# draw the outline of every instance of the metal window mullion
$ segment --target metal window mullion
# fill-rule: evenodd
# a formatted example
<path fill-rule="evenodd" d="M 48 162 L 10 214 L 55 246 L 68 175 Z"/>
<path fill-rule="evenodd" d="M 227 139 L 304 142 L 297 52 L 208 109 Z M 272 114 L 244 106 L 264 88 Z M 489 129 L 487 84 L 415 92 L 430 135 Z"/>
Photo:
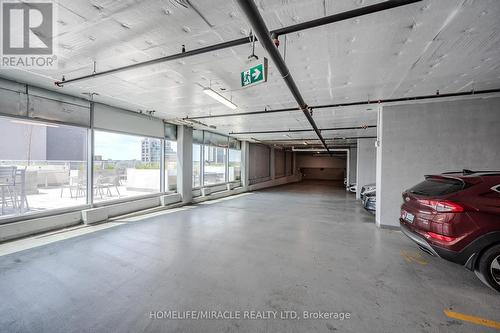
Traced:
<path fill-rule="evenodd" d="M 228 183 L 229 181 L 229 148 L 225 148 L 225 179 L 225 183 Z"/>
<path fill-rule="evenodd" d="M 95 139 L 94 132 L 94 102 L 90 101 L 90 128 L 87 132 L 87 170 L 86 203 L 92 207 L 93 207 L 93 200 L 94 186 L 93 182 L 94 178 L 94 170 L 93 166 L 94 156 L 94 143 Z"/>
<path fill-rule="evenodd" d="M 164 193 L 166 191 L 165 182 L 166 179 L 165 174 L 167 172 L 166 168 L 165 159 L 165 139 L 161 139 L 160 148 L 160 193 Z"/>
<path fill-rule="evenodd" d="M 204 187 L 204 169 L 205 144 L 205 131 L 202 131 L 202 142 L 200 145 L 200 188 Z"/>

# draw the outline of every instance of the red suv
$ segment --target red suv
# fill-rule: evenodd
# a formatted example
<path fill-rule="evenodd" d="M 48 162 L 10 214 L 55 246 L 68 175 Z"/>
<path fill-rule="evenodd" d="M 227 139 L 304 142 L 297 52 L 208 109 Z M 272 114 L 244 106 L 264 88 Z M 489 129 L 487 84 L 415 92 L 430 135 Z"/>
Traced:
<path fill-rule="evenodd" d="M 466 169 L 462 172 L 456 172 L 424 176 L 426 180 L 403 192 L 403 203 L 401 207 L 400 223 L 402 232 L 416 243 L 423 250 L 428 253 L 462 265 L 471 270 L 487 285 L 500 292 L 500 172 L 474 172 Z"/>

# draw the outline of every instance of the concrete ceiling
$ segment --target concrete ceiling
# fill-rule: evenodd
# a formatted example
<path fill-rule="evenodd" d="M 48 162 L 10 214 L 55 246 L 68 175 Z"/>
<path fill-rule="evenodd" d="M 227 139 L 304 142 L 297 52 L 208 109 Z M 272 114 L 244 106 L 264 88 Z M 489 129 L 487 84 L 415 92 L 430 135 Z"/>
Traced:
<path fill-rule="evenodd" d="M 1 76 L 78 96 L 85 92 L 98 92 L 97 101 L 134 110 L 155 110 L 158 117 L 166 119 L 233 112 L 202 93 L 202 88 L 210 86 L 237 104 L 239 112 L 295 107 L 295 103 L 274 65 L 270 62 L 268 83 L 241 89 L 238 74 L 249 64 L 250 44 L 71 84 L 61 88 L 55 88 L 53 82 L 64 76 L 68 79 L 92 73 L 95 60 L 98 72 L 180 52 L 182 43 L 189 50 L 247 36 L 250 31 L 248 24 L 233 1 L 209 0 L 189 0 L 200 10 L 208 23 L 191 8 L 184 8 L 182 0 L 126 0 L 122 1 L 100 0 L 57 0 L 58 30 L 54 40 L 58 50 L 59 67 L 55 70 L 0 69 Z M 500 0 L 425 0 L 419 3 L 280 37 L 280 49 L 305 100 L 310 105 L 326 104 L 430 94 L 496 88 L 500 87 Z M 274 29 L 380 2 L 373 0 L 261 0 L 257 4 L 269 28 Z M 203 123 L 216 126 L 218 131 L 226 133 L 245 131 L 279 130 L 311 128 L 301 111 L 265 115 L 204 119 Z M 313 116 L 319 128 L 370 125 L 376 124 L 376 107 L 356 107 L 315 110 Z M 272 140 L 315 138 L 313 131 L 300 133 L 240 135 L 239 137 Z M 324 132 L 326 138 L 376 135 L 376 129 Z M 259 57 L 267 56 L 258 44 L 255 51 Z"/>

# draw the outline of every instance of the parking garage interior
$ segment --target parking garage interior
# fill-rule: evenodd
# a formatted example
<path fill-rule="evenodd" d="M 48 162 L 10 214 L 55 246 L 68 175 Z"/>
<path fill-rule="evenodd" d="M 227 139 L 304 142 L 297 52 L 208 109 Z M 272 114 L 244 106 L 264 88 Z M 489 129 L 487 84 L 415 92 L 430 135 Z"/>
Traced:
<path fill-rule="evenodd" d="M 0 332 L 490 332 L 500 329 L 500 234 L 500 93 L 500 2 L 493 0 L 281 0 L 175 0 L 127 1 L 76 0 L 68 1 L 1 1 L 3 32 L 0 77 Z M 460 189 L 423 199 L 411 188 L 428 180 L 459 183 Z M 481 185 L 485 207 L 459 200 Z M 459 251 L 453 246 L 479 233 L 477 226 L 486 226 L 487 234 Z M 461 229 L 466 216 L 477 229 L 461 236 L 445 231 Z M 425 223 L 434 225 L 440 225 L 420 234 L 415 226 Z M 435 241 L 451 243 L 448 253 L 435 248 Z M 410 212 L 414 200 L 423 206 Z M 451 261 L 453 251 L 461 255 Z"/>

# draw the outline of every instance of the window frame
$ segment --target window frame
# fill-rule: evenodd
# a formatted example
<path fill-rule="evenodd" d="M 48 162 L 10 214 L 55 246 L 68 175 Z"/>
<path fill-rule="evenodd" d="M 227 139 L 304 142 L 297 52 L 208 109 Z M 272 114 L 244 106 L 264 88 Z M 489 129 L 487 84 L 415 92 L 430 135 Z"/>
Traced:
<path fill-rule="evenodd" d="M 0 225 L 2 225 L 24 221 L 70 213 L 79 212 L 83 210 L 92 208 L 92 204 L 88 202 L 88 197 L 85 195 L 85 203 L 72 206 L 28 212 L 26 212 L 21 215 L 16 215 L 8 217 L 2 217 L 0 214 Z M 0 113 L 0 118 L 2 118 L 10 121 L 14 120 L 23 121 L 34 123 L 46 124 L 67 127 L 76 127 L 85 130 L 85 143 L 86 149 L 84 162 L 86 163 L 86 184 L 85 191 L 88 191 L 88 181 L 91 176 L 87 173 L 89 161 L 88 156 L 92 149 L 88 145 L 92 129 L 89 127 L 84 125 L 58 121 L 42 119 L 36 119 L 28 117 Z"/>
<path fill-rule="evenodd" d="M 101 201 L 95 201 L 95 195 L 93 195 L 90 203 L 87 203 L 92 207 L 102 207 L 106 206 L 130 201 L 150 198 L 173 193 L 164 191 L 164 185 L 162 185 L 162 170 L 164 173 L 164 163 L 162 163 L 162 156 L 164 155 L 161 151 L 164 147 L 164 143 L 165 139 L 161 139 L 156 137 L 148 137 L 138 134 L 131 133 L 127 133 L 122 131 L 108 130 L 109 129 L 92 128 L 92 142 L 93 146 L 92 148 L 91 167 L 92 171 L 91 188 L 93 194 L 94 190 L 94 182 L 95 174 L 93 166 L 95 159 L 95 131 L 123 135 L 133 136 L 141 138 L 147 138 L 151 139 L 160 140 L 160 164 L 159 171 L 160 173 L 159 188 L 158 192 L 152 193 L 148 193 L 135 196 L 114 199 Z"/>
<path fill-rule="evenodd" d="M 177 142 L 177 138 L 173 138 L 148 136 L 111 129 L 98 128 L 94 127 L 92 119 L 92 102 L 90 102 L 91 120 L 89 126 L 65 122 L 41 119 L 34 119 L 27 117 L 8 114 L 1 114 L 0 117 L 10 120 L 23 120 L 32 122 L 45 123 L 63 126 L 82 128 L 86 130 L 86 152 L 84 161 L 87 165 L 86 169 L 87 173 L 85 204 L 79 204 L 74 206 L 51 209 L 41 211 L 27 212 L 22 215 L 0 218 L 0 225 L 41 218 L 60 215 L 60 214 L 81 212 L 86 209 L 102 207 L 144 199 L 150 198 L 154 198 L 179 192 L 178 188 L 176 192 L 170 191 L 166 187 L 165 172 L 168 172 L 165 160 L 165 142 L 170 141 Z M 159 170 L 160 176 L 158 192 L 150 193 L 100 201 L 96 201 L 93 194 L 95 185 L 94 186 L 95 175 L 94 170 L 96 141 L 95 138 L 96 131 L 135 137 L 155 139 L 160 141 L 161 148 L 160 165 Z M 206 146 L 224 149 L 225 156 L 224 167 L 224 182 L 213 184 L 205 185 L 205 146 L 204 141 L 201 143 L 192 143 L 200 145 L 200 182 L 199 186 L 192 186 L 192 190 L 199 190 L 205 187 L 207 188 L 221 186 L 226 184 L 241 183 L 242 175 L 240 171 L 240 180 L 229 181 L 229 151 L 232 150 L 242 152 L 241 143 L 238 139 L 225 135 L 214 133 L 220 136 L 224 136 L 227 143 L 224 147 L 208 145 Z M 203 136 L 206 131 L 202 130 Z M 233 146 L 239 148 L 229 148 Z"/>

